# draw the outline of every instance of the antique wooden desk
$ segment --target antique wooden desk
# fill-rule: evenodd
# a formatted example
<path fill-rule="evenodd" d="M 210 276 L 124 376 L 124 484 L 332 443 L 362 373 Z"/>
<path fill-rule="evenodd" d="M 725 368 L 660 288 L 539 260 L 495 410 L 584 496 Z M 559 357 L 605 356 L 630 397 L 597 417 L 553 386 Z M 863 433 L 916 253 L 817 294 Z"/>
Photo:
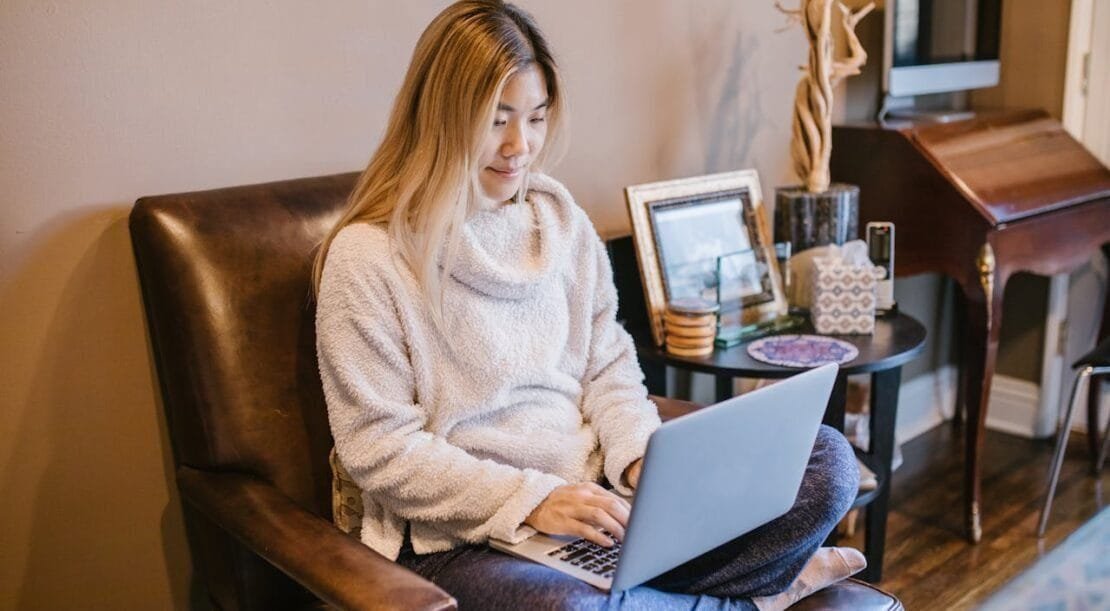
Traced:
<path fill-rule="evenodd" d="M 948 124 L 887 126 L 867 125 L 835 127 L 833 134 L 832 179 L 860 185 L 860 226 L 869 221 L 890 221 L 896 224 L 896 276 L 938 271 L 954 279 L 962 289 L 967 329 L 963 338 L 959 392 L 968 421 L 965 449 L 965 516 L 968 536 L 973 543 L 981 540 L 980 465 L 987 406 L 997 354 L 1004 288 L 1009 277 L 1020 270 L 1050 276 L 1079 267 L 1110 240 L 1110 172 L 1041 110 L 987 113 L 970 120 Z"/>

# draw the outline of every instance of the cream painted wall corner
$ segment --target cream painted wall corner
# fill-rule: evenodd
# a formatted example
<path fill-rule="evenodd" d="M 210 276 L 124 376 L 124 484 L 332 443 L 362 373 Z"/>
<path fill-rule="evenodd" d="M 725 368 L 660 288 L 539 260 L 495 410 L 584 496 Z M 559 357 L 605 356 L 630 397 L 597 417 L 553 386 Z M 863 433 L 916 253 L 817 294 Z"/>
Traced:
<path fill-rule="evenodd" d="M 364 166 L 380 132 L 418 34 L 446 1 L 336 0 L 323 3 L 269 2 L 56 2 L 4 0 L 0 7 L 0 312 L 0 550 L 0 609 L 184 609 L 198 605 L 148 348 L 126 221 L 131 205 L 140 196 L 349 171 Z M 546 30 L 566 74 L 572 112 L 570 154 L 552 172 L 566 183 L 603 233 L 627 231 L 622 188 L 631 184 L 740 168 L 758 168 L 766 191 L 789 180 L 789 110 L 804 49 L 799 32 L 776 33 L 784 21 L 771 3 L 724 0 L 616 0 L 609 2 L 520 0 Z"/>

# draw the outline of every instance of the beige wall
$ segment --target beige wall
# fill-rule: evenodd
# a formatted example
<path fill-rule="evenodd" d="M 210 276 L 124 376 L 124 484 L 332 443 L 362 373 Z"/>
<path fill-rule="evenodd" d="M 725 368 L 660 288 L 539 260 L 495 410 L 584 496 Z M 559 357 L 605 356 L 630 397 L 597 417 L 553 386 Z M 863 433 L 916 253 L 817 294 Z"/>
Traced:
<path fill-rule="evenodd" d="M 369 156 L 417 35 L 443 2 L 377 0 L 196 2 L 3 0 L 0 8 L 0 364 L 0 609 L 90 608 L 101 609 L 188 607 L 190 569 L 151 366 L 126 224 L 130 204 L 139 196 L 358 169 Z M 522 2 L 533 10 L 563 60 L 573 109 L 570 155 L 556 170 L 605 234 L 627 230 L 621 188 L 631 183 L 746 167 L 758 168 L 766 191 L 789 179 L 787 153 L 792 90 L 803 53 L 800 31 L 775 33 L 784 21 L 767 1 L 653 0 L 535 2 Z"/>
<path fill-rule="evenodd" d="M 1042 108 L 1058 120 L 1062 116 L 1064 82 L 1071 0 L 1010 0 L 1003 3 L 1000 82 L 998 86 L 973 92 L 971 96 L 971 104 L 977 108 L 1005 107 L 1010 108 Z"/>

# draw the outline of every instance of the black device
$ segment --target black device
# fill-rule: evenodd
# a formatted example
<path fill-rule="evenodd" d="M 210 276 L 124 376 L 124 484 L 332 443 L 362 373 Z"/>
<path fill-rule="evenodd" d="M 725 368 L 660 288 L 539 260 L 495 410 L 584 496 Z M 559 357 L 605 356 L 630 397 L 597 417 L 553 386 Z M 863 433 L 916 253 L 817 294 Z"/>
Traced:
<path fill-rule="evenodd" d="M 887 222 L 869 222 L 866 226 L 866 240 L 868 247 L 868 255 L 873 264 L 884 269 L 885 275 L 878 281 L 876 309 L 881 312 L 887 312 L 897 309 L 893 294 L 894 262 L 894 247 L 895 227 L 893 223 Z"/>

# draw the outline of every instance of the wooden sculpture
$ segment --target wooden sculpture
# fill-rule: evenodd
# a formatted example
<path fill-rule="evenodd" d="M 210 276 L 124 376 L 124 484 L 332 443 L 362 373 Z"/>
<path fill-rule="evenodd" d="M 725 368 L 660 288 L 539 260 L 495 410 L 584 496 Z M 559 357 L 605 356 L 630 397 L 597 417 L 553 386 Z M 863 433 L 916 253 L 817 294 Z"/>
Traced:
<path fill-rule="evenodd" d="M 802 67 L 803 75 L 797 87 L 793 120 L 791 154 L 795 171 L 810 193 L 819 193 L 827 191 L 830 183 L 831 127 L 831 114 L 833 102 L 833 89 L 843 78 L 859 74 L 868 57 L 854 30 L 858 22 L 875 8 L 875 3 L 871 2 L 855 11 L 835 0 L 801 0 L 800 8 L 790 11 L 777 2 L 775 7 L 802 25 L 810 45 L 807 65 Z M 832 7 L 835 2 L 841 13 L 841 22 L 848 45 L 849 56 L 839 61 L 834 58 L 832 28 Z"/>

